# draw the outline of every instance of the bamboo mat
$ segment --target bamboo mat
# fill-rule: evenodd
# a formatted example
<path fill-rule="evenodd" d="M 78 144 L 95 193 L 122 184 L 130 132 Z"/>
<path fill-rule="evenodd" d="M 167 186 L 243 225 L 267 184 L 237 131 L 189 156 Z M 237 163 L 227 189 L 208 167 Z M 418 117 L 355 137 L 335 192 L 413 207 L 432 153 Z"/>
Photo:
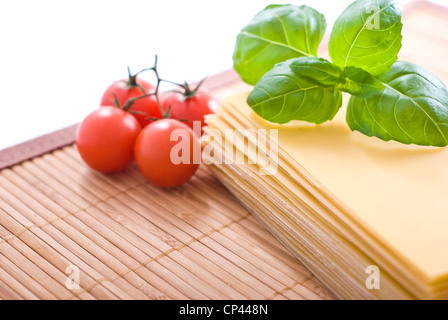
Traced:
<path fill-rule="evenodd" d="M 333 295 L 242 207 L 234 197 L 202 165 L 194 178 L 185 186 L 172 190 L 162 190 L 146 182 L 134 165 L 121 173 L 105 175 L 89 170 L 80 159 L 75 146 L 70 145 L 0 171 L 0 299 L 334 299 Z M 400 58 L 418 63 L 448 83 L 448 66 L 446 62 L 448 21 L 446 10 L 420 2 L 405 12 L 405 20 L 403 48 Z M 249 89 L 236 78 L 229 82 L 227 76 L 216 80 L 212 91 L 218 98 Z M 67 289 L 66 283 L 70 265 L 80 269 L 80 289 Z"/>
<path fill-rule="evenodd" d="M 175 190 L 162 190 L 147 183 L 134 166 L 124 172 L 106 176 L 89 170 L 81 161 L 75 147 L 70 146 L 2 171 L 0 177 L 0 233 L 2 238 L 0 246 L 0 297 L 6 298 L 77 299 L 227 299 L 270 298 L 274 299 L 331 297 L 320 283 L 302 266 L 295 261 L 235 200 L 203 167 L 189 184 Z M 72 291 L 65 287 L 66 267 L 75 264 L 81 271 L 81 289 Z"/>
<path fill-rule="evenodd" d="M 333 299 L 331 295 L 315 277 L 284 249 L 282 245 L 267 232 L 203 166 L 188 185 L 172 190 L 162 190 L 148 183 L 133 164 L 128 170 L 115 174 L 105 175 L 89 170 L 81 159 L 74 144 L 2 170 L 0 176 L 0 298 L 5 299 Z M 67 269 L 71 264 L 80 269 L 80 289 L 72 290 L 66 289 Z M 247 87 L 239 82 L 233 82 L 225 86 L 221 85 L 213 91 L 219 98 Z"/>

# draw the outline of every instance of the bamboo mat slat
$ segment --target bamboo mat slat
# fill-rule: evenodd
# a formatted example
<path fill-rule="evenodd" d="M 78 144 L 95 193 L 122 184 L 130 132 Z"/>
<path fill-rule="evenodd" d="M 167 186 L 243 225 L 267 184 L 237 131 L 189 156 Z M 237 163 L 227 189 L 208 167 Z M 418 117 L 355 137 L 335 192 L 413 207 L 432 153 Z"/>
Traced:
<path fill-rule="evenodd" d="M 270 299 L 275 300 L 334 299 L 333 295 L 267 231 L 225 188 L 207 169 L 201 166 L 194 178 L 184 186 L 171 190 L 163 190 L 149 184 L 134 165 L 122 172 L 105 175 L 91 170 L 82 162 L 74 144 L 55 150 L 0 171 L 0 299 Z M 447 40 L 439 30 L 447 30 L 447 22 L 433 6 L 423 5 L 406 14 L 407 23 L 403 31 L 405 49 L 400 58 L 418 62 L 424 57 L 422 65 L 438 75 L 446 82 L 448 70 L 438 63 L 447 51 L 440 51 L 440 45 L 448 46 Z M 248 90 L 248 86 L 236 79 L 230 82 L 222 79 L 211 89 L 218 98 Z M 74 265 L 80 270 L 80 289 L 66 288 L 67 267 Z"/>

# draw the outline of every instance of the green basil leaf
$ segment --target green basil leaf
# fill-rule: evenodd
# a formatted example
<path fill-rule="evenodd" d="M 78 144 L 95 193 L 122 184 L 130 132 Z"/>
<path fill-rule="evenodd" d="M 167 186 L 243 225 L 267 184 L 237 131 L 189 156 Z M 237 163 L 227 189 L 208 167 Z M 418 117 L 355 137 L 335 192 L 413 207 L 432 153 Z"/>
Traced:
<path fill-rule="evenodd" d="M 248 97 L 247 101 L 250 107 L 259 115 L 263 118 L 272 122 L 281 124 L 286 123 L 292 120 L 302 120 L 313 123 L 319 124 L 332 119 L 334 117 L 341 106 L 342 100 L 342 92 L 335 87 L 325 87 L 314 83 L 292 72 L 290 65 L 298 59 L 292 59 L 275 65 L 273 69 L 265 74 L 255 86 L 253 90 Z"/>
<path fill-rule="evenodd" d="M 312 57 L 303 57 L 291 62 L 290 67 L 293 72 L 297 75 L 302 77 L 306 77 L 311 82 L 325 86 L 338 86 L 342 80 L 343 76 L 343 73 L 341 69 L 327 60 L 322 58 Z"/>
<path fill-rule="evenodd" d="M 356 130 L 368 136 L 375 136 L 385 141 L 395 140 L 405 144 L 440 146 L 448 146 L 448 91 L 445 85 L 435 76 L 421 67 L 409 62 L 395 62 L 389 72 L 378 78 L 385 86 L 383 91 L 367 99 L 352 97 L 348 105 L 346 120 L 352 130 Z"/>
<path fill-rule="evenodd" d="M 389 0 L 358 0 L 350 5 L 339 17 L 334 24 L 329 41 L 329 54 L 332 61 L 339 66 L 343 68 L 350 66 L 361 68 L 374 76 L 378 76 L 387 72 L 397 59 L 397 55 L 401 47 L 401 33 L 402 25 L 401 20 L 402 12 L 401 7 L 398 2 Z"/>
<path fill-rule="evenodd" d="M 255 85 L 259 79 L 277 63 L 296 57 L 313 56 L 317 55 L 317 49 L 324 35 L 326 27 L 326 22 L 324 16 L 312 8 L 307 6 L 285 5 L 273 5 L 266 8 L 255 16 L 249 24 L 242 29 L 237 38 L 233 57 L 234 67 L 244 81 L 251 85 Z"/>
<path fill-rule="evenodd" d="M 373 95 L 379 93 L 383 91 L 384 87 L 383 83 L 375 78 L 367 72 L 359 68 L 353 67 L 346 67 L 344 70 L 345 78 L 343 82 L 341 83 L 340 88 L 344 91 L 361 98 L 368 98 Z"/>
<path fill-rule="evenodd" d="M 324 86 L 331 86 L 335 87 L 339 86 L 339 89 L 363 98 L 367 98 L 383 90 L 384 86 L 382 83 L 367 72 L 359 68 L 351 67 L 347 67 L 343 70 L 334 64 L 322 58 L 312 57 L 303 57 L 297 59 L 291 63 L 290 67 L 293 72 L 300 77 L 304 77 L 311 82 L 317 84 Z"/>

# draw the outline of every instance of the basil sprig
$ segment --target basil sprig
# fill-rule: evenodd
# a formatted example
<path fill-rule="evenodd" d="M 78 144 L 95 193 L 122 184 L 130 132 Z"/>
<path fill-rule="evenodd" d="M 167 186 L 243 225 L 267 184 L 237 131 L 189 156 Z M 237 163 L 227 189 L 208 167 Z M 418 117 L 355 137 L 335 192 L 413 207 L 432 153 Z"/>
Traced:
<path fill-rule="evenodd" d="M 248 104 L 255 112 L 268 121 L 282 124 L 296 119 L 318 124 L 333 119 L 342 104 L 342 91 L 352 95 L 348 105 L 346 120 L 351 130 L 356 130 L 368 136 L 374 136 L 386 141 L 393 140 L 406 144 L 437 146 L 448 146 L 448 89 L 437 77 L 420 67 L 408 62 L 397 62 L 397 56 L 401 47 L 402 11 L 398 2 L 389 0 L 358 0 L 349 6 L 335 22 L 329 40 L 329 54 L 331 61 L 315 56 L 326 28 L 325 17 L 308 6 L 284 5 L 269 6 L 259 13 L 239 34 L 234 53 L 234 67 L 244 81 L 255 86 L 248 98 Z"/>

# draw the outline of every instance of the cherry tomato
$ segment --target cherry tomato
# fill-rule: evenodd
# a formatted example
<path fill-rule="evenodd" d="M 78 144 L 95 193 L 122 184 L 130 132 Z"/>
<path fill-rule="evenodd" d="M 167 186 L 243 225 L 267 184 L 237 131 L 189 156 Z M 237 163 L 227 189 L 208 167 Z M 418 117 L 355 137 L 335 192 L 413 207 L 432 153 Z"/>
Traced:
<path fill-rule="evenodd" d="M 189 120 L 183 122 L 193 129 L 193 121 L 201 121 L 201 134 L 203 133 L 203 129 L 206 125 L 204 119 L 205 115 L 214 113 L 214 109 L 218 106 L 218 101 L 210 94 L 204 91 L 199 91 L 191 97 L 186 97 L 183 93 L 175 92 L 165 93 L 162 104 L 165 111 L 171 106 L 170 118 L 181 120 Z"/>
<path fill-rule="evenodd" d="M 181 185 L 187 182 L 195 173 L 200 163 L 201 151 L 200 143 L 198 138 L 189 127 L 181 122 L 174 119 L 164 119 L 153 122 L 144 128 L 137 139 L 135 147 L 135 161 L 142 174 L 152 183 L 160 187 L 167 188 L 173 188 Z"/>
<path fill-rule="evenodd" d="M 111 86 L 109 86 L 103 95 L 100 104 L 102 106 L 115 106 L 115 96 L 116 96 L 121 107 L 130 99 L 138 97 L 155 91 L 155 87 L 147 81 L 135 77 L 130 80 L 114 82 Z M 142 128 L 152 122 L 148 117 L 156 118 L 160 118 L 162 115 L 155 96 L 150 96 L 135 101 L 129 110 L 138 112 L 140 114 L 132 114 L 139 122 Z"/>
<path fill-rule="evenodd" d="M 82 158 L 88 166 L 95 170 L 106 173 L 119 171 L 131 164 L 134 158 L 134 147 L 136 139 L 141 131 L 141 127 L 139 123 L 132 115 L 117 107 L 102 107 L 88 115 L 81 123 L 77 129 L 76 138 L 76 144 L 79 152 Z"/>

